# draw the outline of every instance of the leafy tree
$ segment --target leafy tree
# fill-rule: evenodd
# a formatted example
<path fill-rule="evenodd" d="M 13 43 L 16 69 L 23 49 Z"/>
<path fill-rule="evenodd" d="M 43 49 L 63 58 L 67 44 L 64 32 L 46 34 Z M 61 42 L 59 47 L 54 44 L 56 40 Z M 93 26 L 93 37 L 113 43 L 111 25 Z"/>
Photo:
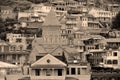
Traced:
<path fill-rule="evenodd" d="M 120 11 L 113 20 L 112 23 L 112 29 L 115 29 L 120 30 Z"/>

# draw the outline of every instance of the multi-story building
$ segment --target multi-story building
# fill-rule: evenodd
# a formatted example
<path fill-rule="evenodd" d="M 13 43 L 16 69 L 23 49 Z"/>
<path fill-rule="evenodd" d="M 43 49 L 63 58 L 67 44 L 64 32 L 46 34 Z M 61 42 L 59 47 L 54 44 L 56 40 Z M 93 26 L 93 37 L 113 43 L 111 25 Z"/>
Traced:
<path fill-rule="evenodd" d="M 12 10 L 14 9 L 8 6 L 1 6 L 0 9 L 0 17 L 4 20 L 8 18 L 13 19 L 17 19 L 17 13 L 16 13 Z"/>
<path fill-rule="evenodd" d="M 23 36 L 25 35 L 20 34 L 8 33 L 6 37 L 7 40 L 10 45 L 15 46 L 12 48 L 11 46 L 11 52 L 13 50 L 18 51 L 16 50 L 20 51 L 18 50 L 24 50 L 22 51 L 26 50 L 27 47 L 26 42 L 26 37 Z M 14 47 L 15 47 L 15 48 L 14 49 Z"/>
<path fill-rule="evenodd" d="M 102 9 L 97 8 L 93 8 L 89 11 L 89 15 L 90 14 L 94 16 L 97 20 L 108 23 L 111 22 L 112 16 L 111 15 L 111 11 L 107 11 Z M 95 15 L 93 15 L 93 14 L 94 14 Z"/>
<path fill-rule="evenodd" d="M 9 43 L 4 41 L 0 41 L 0 60 L 3 61 L 8 62 L 14 64 L 18 64 L 23 65 L 26 61 L 28 58 L 29 53 L 28 52 L 21 49 L 22 50 L 18 49 L 15 48 L 19 48 L 15 46 L 17 45 L 12 46 L 14 45 L 9 44 Z"/>
<path fill-rule="evenodd" d="M 107 38 L 109 39 L 105 39 L 106 44 L 107 42 L 106 48 L 110 49 L 108 48 L 117 49 L 120 47 L 120 38 Z"/>
<path fill-rule="evenodd" d="M 49 5 L 40 4 L 36 5 L 32 5 L 30 9 L 26 11 L 22 12 L 18 12 L 18 20 L 22 17 L 29 17 L 27 18 L 32 17 L 38 17 L 39 20 L 40 17 L 44 18 L 51 9 L 52 7 Z"/>
<path fill-rule="evenodd" d="M 26 38 L 21 34 L 15 34 L 11 33 L 7 34 L 7 35 L 6 39 L 7 37 L 7 41 L 6 44 L 8 45 L 4 46 L 4 49 L 7 49 L 5 50 L 1 53 L 1 57 L 2 56 L 4 57 L 0 59 L 2 59 L 6 61 L 6 62 L 10 62 L 10 63 L 23 65 L 26 59 L 27 61 L 29 53 L 28 51 L 27 53 L 27 46 L 28 46 L 26 42 Z"/>
<path fill-rule="evenodd" d="M 120 68 L 120 62 L 119 57 L 120 59 L 119 51 L 120 53 L 119 49 L 116 50 L 110 49 L 105 52 L 107 52 L 103 57 L 103 63 L 101 63 L 102 68 L 103 67 L 107 67 L 111 68 L 118 69 Z"/>

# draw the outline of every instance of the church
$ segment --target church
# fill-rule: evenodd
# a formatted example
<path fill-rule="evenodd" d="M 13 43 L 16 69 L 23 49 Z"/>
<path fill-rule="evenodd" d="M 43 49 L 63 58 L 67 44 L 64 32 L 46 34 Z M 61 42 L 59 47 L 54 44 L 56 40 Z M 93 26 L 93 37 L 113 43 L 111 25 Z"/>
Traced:
<path fill-rule="evenodd" d="M 69 43 L 68 39 L 64 37 L 64 39 L 61 35 L 62 33 L 61 28 L 62 26 L 56 16 L 55 12 L 52 9 L 48 14 L 46 18 L 45 19 L 44 23 L 42 25 L 42 37 L 38 38 L 35 38 L 32 43 L 32 48 L 33 48 L 30 55 L 30 62 L 31 66 L 30 71 L 31 80 L 41 80 L 45 79 L 58 80 L 66 80 L 70 79 L 77 80 L 90 80 L 90 66 L 88 62 L 86 60 L 85 55 L 83 58 L 83 54 L 76 50 L 76 48 L 68 45 Z"/>

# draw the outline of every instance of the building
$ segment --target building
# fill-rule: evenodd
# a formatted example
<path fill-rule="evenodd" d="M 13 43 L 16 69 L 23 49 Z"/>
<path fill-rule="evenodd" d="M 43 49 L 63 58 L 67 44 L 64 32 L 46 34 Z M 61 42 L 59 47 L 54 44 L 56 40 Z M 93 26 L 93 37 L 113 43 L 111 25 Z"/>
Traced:
<path fill-rule="evenodd" d="M 103 57 L 103 63 L 101 63 L 102 68 L 103 67 L 107 67 L 110 68 L 119 69 L 120 64 L 119 61 L 120 63 L 119 58 L 119 48 L 118 50 L 114 50 L 111 49 L 107 50 L 105 55 Z"/>
<path fill-rule="evenodd" d="M 5 58 L 3 60 L 7 61 L 5 62 L 10 62 L 10 63 L 23 65 L 25 62 L 25 60 L 27 60 L 29 56 L 29 52 L 27 50 L 27 46 L 28 46 L 26 42 L 26 37 L 25 39 L 24 35 L 20 34 L 15 34 L 11 33 L 7 34 L 7 38 L 6 36 L 7 40 L 7 44 L 5 49 L 7 49 L 3 51 L 2 55 L 4 56 L 5 54 Z"/>
<path fill-rule="evenodd" d="M 107 49 L 111 48 L 114 49 L 118 49 L 120 45 L 120 38 L 107 38 L 109 39 L 105 39 L 106 44 L 107 43 L 106 47 Z"/>
<path fill-rule="evenodd" d="M 18 20 L 22 17 L 29 17 L 27 18 L 32 17 L 38 17 L 39 18 L 40 17 L 45 18 L 47 14 L 48 12 L 49 14 L 49 10 L 50 11 L 52 7 L 49 5 L 40 4 L 36 5 L 31 5 L 31 8 L 28 10 L 22 12 L 18 12 Z"/>
<path fill-rule="evenodd" d="M 14 9 L 8 6 L 1 6 L 0 9 L 0 17 L 4 20 L 6 20 L 8 18 L 13 19 L 17 19 L 17 13 L 16 13 L 12 10 Z"/>
<path fill-rule="evenodd" d="M 21 49 L 21 50 L 16 48 L 19 48 L 17 47 L 14 45 L 14 46 L 10 44 L 9 43 L 4 41 L 0 41 L 0 60 L 6 62 L 7 62 L 18 65 L 23 65 L 26 61 L 26 60 L 28 57 L 29 53 L 28 52 Z"/>
<path fill-rule="evenodd" d="M 31 78 L 32 80 L 39 79 L 53 79 L 51 80 L 59 79 L 57 80 L 61 79 L 59 80 L 65 80 L 66 74 L 66 67 L 67 65 L 63 62 L 53 56 L 49 54 L 46 55 L 31 65 L 31 70 L 32 68 L 31 73 L 32 73 L 31 76 L 32 74 Z"/>
<path fill-rule="evenodd" d="M 15 49 L 14 47 L 10 49 L 12 50 L 19 51 L 19 50 L 22 51 L 26 50 L 27 46 L 26 43 L 27 45 L 26 41 L 26 37 L 23 36 L 25 35 L 20 34 L 8 33 L 6 37 L 6 38 L 8 42 L 11 46 L 15 46 Z"/>
<path fill-rule="evenodd" d="M 92 15 L 98 20 L 102 22 L 108 23 L 111 22 L 112 17 L 111 12 L 112 11 L 108 11 L 101 9 L 97 8 L 93 8 L 89 11 L 90 12 L 88 13 Z M 94 14 L 95 15 L 93 15 L 93 14 Z"/>
<path fill-rule="evenodd" d="M 84 63 L 83 65 L 77 64 L 72 63 L 67 66 L 68 65 L 64 62 L 63 62 L 50 54 L 48 54 L 46 55 L 32 64 L 31 67 L 32 74 L 30 75 L 32 75 L 31 78 L 32 80 L 37 79 L 48 79 L 48 78 L 53 80 L 56 79 L 60 79 L 64 80 L 69 79 L 76 79 L 80 80 L 78 79 L 83 79 L 88 80 L 90 78 L 89 74 L 90 73 L 86 71 L 90 71 L 86 69 L 88 69 L 86 65 L 85 67 Z M 83 77 L 84 76 L 86 77 Z"/>
<path fill-rule="evenodd" d="M 63 79 L 61 80 L 70 79 L 76 79 L 80 80 L 81 79 L 86 79 L 84 80 L 90 79 L 90 66 L 86 59 L 85 53 L 81 53 L 77 50 L 78 48 L 73 47 L 75 46 L 69 46 L 68 43 L 69 41 L 66 39 L 68 38 L 62 38 L 61 33 L 61 28 L 62 26 L 57 19 L 55 15 L 54 11 L 51 10 L 48 14 L 42 26 L 43 34 L 41 38 L 36 38 L 33 40 L 32 47 L 33 48 L 30 55 L 31 71 L 31 79 L 49 79 L 47 78 L 54 79 Z M 63 43 L 63 40 L 67 40 L 68 42 L 64 41 Z M 82 77 L 85 76 L 84 78 Z"/>

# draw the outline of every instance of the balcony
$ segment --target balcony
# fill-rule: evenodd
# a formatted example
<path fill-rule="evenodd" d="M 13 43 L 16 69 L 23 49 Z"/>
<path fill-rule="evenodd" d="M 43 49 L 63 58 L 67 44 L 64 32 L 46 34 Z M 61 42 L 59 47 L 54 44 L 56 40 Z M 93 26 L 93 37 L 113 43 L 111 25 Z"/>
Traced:
<path fill-rule="evenodd" d="M 77 24 L 77 21 L 67 21 L 66 24 Z"/>

